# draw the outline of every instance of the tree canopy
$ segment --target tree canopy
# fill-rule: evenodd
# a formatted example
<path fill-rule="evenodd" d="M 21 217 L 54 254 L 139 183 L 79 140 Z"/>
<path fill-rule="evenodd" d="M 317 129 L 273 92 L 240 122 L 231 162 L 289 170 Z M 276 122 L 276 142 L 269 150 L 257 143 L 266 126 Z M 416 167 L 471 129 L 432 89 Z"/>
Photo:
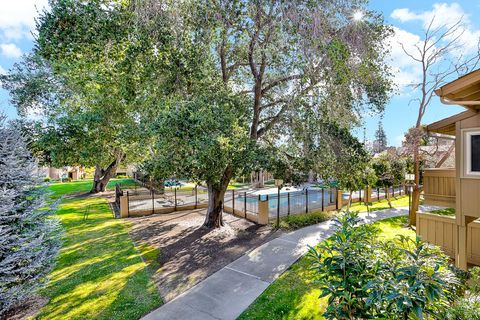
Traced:
<path fill-rule="evenodd" d="M 13 100 L 20 109 L 42 109 L 47 120 L 39 141 L 45 146 L 52 161 L 65 164 L 73 162 L 96 166 L 94 191 L 101 191 L 121 160 L 145 162 L 145 167 L 164 177 L 178 174 L 208 184 L 210 203 L 206 226 L 220 226 L 221 200 L 229 181 L 236 173 L 259 169 L 290 168 L 288 179 L 299 179 L 312 171 L 321 178 L 342 180 L 345 185 L 357 184 L 346 180 L 353 167 L 363 172 L 364 152 L 348 131 L 359 122 L 365 108 L 382 112 L 391 88 L 388 69 L 384 61 L 387 50 L 384 40 L 391 33 L 379 14 L 367 9 L 367 1 L 296 0 L 290 2 L 262 1 L 188 1 L 160 3 L 156 1 L 56 0 L 37 22 L 38 36 L 33 54 L 1 81 L 13 92 Z M 363 12 L 363 20 L 353 19 L 356 12 Z M 332 163 L 338 170 L 327 169 Z"/>
<path fill-rule="evenodd" d="M 353 184 L 346 178 L 353 175 L 340 174 L 341 169 L 349 172 L 366 158 L 356 139 L 348 135 L 348 130 L 360 121 L 360 114 L 365 106 L 380 112 L 388 98 L 390 87 L 387 68 L 383 61 L 386 51 L 382 43 L 391 31 L 383 23 L 380 15 L 367 10 L 365 1 L 295 1 L 291 3 L 268 1 L 197 1 L 155 6 L 152 0 L 136 5 L 137 19 L 142 26 L 163 25 L 162 32 L 173 35 L 172 46 L 202 59 L 203 65 L 183 63 L 192 66 L 190 74 L 186 74 L 182 64 L 177 66 L 180 82 L 186 77 L 191 80 L 185 91 L 174 90 L 180 100 L 198 101 L 196 96 L 205 96 L 205 91 L 214 90 L 241 97 L 245 104 L 242 117 L 248 127 L 248 136 L 256 151 L 239 161 L 223 162 L 223 170 L 214 173 L 216 178 L 212 179 L 213 170 L 197 176 L 198 159 L 187 155 L 176 139 L 169 139 L 165 145 L 165 133 L 157 127 L 151 131 L 153 139 L 158 141 L 154 155 L 167 153 L 170 159 L 183 159 L 186 176 L 206 181 L 207 185 L 217 184 L 226 187 L 233 173 L 241 169 L 261 167 L 291 179 L 301 180 L 308 172 L 313 171 L 325 178 L 341 179 L 345 185 Z M 196 130 L 189 127 L 190 137 L 182 143 L 191 144 L 189 148 L 197 146 Z M 359 10 L 365 12 L 365 21 L 355 21 L 351 16 Z M 219 157 L 215 149 L 201 149 L 214 158 Z M 150 46 L 165 49 L 165 42 L 152 42 Z M 159 108 L 153 104 L 147 114 L 150 118 Z M 235 139 L 238 151 L 243 149 L 243 140 Z M 225 190 L 218 190 L 218 194 L 211 193 L 209 197 L 220 198 Z M 334 162 L 337 166 L 335 171 L 325 169 Z M 358 172 L 363 171 L 364 165 L 359 165 Z M 169 19 L 168 27 L 161 22 Z M 176 115 L 179 110 L 168 109 Z M 193 52 L 191 47 L 203 49 Z M 329 162 L 322 155 L 330 155 Z M 161 168 L 167 168 L 160 159 Z"/>

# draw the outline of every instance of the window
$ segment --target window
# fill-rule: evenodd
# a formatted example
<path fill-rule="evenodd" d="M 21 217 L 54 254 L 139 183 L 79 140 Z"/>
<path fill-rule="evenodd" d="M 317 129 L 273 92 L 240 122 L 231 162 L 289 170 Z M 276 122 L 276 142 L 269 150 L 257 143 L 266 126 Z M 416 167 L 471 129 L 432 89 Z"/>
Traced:
<path fill-rule="evenodd" d="M 465 175 L 474 176 L 480 176 L 480 131 L 466 131 L 464 136 L 465 146 Z"/>

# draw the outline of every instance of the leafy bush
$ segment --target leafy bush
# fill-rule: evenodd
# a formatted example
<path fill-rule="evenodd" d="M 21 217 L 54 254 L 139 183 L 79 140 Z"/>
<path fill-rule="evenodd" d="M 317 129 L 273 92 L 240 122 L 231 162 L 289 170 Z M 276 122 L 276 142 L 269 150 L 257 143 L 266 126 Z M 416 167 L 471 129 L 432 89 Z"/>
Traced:
<path fill-rule="evenodd" d="M 50 182 L 51 180 L 51 178 L 49 177 L 44 177 L 43 180 L 45 182 Z"/>
<path fill-rule="evenodd" d="M 125 179 L 129 177 L 126 175 L 117 175 L 116 178 L 121 179 Z"/>
<path fill-rule="evenodd" d="M 465 296 L 461 297 L 456 301 L 442 314 L 438 317 L 443 319 L 452 320 L 462 320 L 466 319 L 473 320 L 480 320 L 480 267 L 473 267 L 468 274 L 469 275 L 469 279 L 465 281 Z"/>
<path fill-rule="evenodd" d="M 335 219 L 337 230 L 329 241 L 309 251 L 309 256 L 312 260 L 313 268 L 318 271 L 318 282 L 322 291 L 321 297 L 329 296 L 329 304 L 324 315 L 328 319 L 388 318 L 393 319 L 422 318 L 426 315 L 433 316 L 446 308 L 454 299 L 460 285 L 459 280 L 449 267 L 448 258 L 438 248 L 432 247 L 417 239 L 412 239 L 402 236 L 393 241 L 381 241 L 375 236 L 378 231 L 369 225 L 358 226 L 359 221 L 357 213 L 346 212 L 345 214 Z"/>
<path fill-rule="evenodd" d="M 461 298 L 461 299 L 454 304 L 454 305 L 447 309 L 446 314 L 441 318 L 448 320 L 480 320 L 480 300 L 472 300 L 465 298 Z"/>
<path fill-rule="evenodd" d="M 288 230 L 292 230 L 301 228 L 310 225 L 316 224 L 328 220 L 332 217 L 333 213 L 318 211 L 302 214 L 296 214 L 285 217 L 282 217 L 280 221 L 279 228 Z"/>
<path fill-rule="evenodd" d="M 467 289 L 469 293 L 470 294 L 474 296 L 480 296 L 480 267 L 475 267 L 470 270 L 470 278 L 467 283 Z"/>

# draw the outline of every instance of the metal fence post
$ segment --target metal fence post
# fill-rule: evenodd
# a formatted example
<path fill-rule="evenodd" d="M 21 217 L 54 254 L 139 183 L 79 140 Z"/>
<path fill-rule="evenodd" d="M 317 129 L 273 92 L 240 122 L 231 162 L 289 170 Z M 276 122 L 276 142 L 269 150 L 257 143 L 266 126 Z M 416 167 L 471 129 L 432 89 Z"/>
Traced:
<path fill-rule="evenodd" d="M 154 214 L 154 194 L 153 190 L 151 190 L 152 202 L 152 214 Z"/>
<path fill-rule="evenodd" d="M 288 192 L 287 195 L 287 203 L 288 205 L 287 216 L 291 215 L 290 214 L 290 192 Z"/>
<path fill-rule="evenodd" d="M 129 205 L 130 207 L 129 202 L 129 193 L 127 190 L 127 216 L 129 216 Z"/>
<path fill-rule="evenodd" d="M 380 201 L 380 189 L 381 188 L 377 187 L 377 201 Z"/>
<path fill-rule="evenodd" d="M 235 214 L 235 193 L 234 191 L 236 190 L 232 189 L 232 214 Z"/>
<path fill-rule="evenodd" d="M 197 193 L 198 191 L 198 185 L 195 185 L 195 209 L 197 209 L 198 197 Z"/>
<path fill-rule="evenodd" d="M 174 209 L 176 212 L 177 208 L 177 188 L 175 188 L 174 191 Z"/>
<path fill-rule="evenodd" d="M 323 213 L 324 209 L 324 188 L 322 188 L 321 191 L 322 200 L 321 201 L 321 210 Z"/>
<path fill-rule="evenodd" d="M 309 188 L 305 189 L 305 201 L 306 199 L 305 208 L 305 213 L 308 213 L 308 189 Z"/>
<path fill-rule="evenodd" d="M 337 210 L 338 208 L 338 199 L 339 201 L 338 196 L 339 193 L 337 188 L 335 188 L 335 192 L 336 190 L 335 195 L 336 193 L 335 198 L 335 206 Z"/>
<path fill-rule="evenodd" d="M 244 193 L 244 215 L 246 219 L 247 216 L 247 195 L 245 191 Z"/>
<path fill-rule="evenodd" d="M 277 228 L 279 227 L 280 211 L 280 187 L 277 187 L 278 191 L 277 196 L 278 194 L 277 203 Z"/>

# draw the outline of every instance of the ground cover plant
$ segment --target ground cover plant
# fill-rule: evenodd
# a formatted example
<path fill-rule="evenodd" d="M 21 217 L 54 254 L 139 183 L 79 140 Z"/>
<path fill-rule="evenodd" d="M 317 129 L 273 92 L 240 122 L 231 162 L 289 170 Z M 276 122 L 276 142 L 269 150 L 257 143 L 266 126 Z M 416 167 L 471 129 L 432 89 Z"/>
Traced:
<path fill-rule="evenodd" d="M 465 291 L 465 295 L 461 297 L 449 308 L 444 313 L 444 318 L 450 320 L 460 320 L 464 319 L 475 320 L 480 320 L 480 267 L 474 267 L 469 270 L 469 278 L 466 282 Z"/>
<path fill-rule="evenodd" d="M 65 230 L 64 242 L 55 268 L 50 275 L 50 281 L 41 294 L 48 297 L 49 301 L 39 312 L 37 319 L 137 319 L 161 304 L 161 300 L 139 251 L 134 245 L 128 233 L 130 228 L 129 222 L 113 218 L 106 199 L 95 197 L 76 196 L 61 201 L 57 214 Z M 50 186 L 56 197 L 74 192 L 88 192 L 92 182 L 80 181 L 69 183 L 54 183 Z M 152 254 L 150 248 L 142 248 L 149 258 Z"/>

